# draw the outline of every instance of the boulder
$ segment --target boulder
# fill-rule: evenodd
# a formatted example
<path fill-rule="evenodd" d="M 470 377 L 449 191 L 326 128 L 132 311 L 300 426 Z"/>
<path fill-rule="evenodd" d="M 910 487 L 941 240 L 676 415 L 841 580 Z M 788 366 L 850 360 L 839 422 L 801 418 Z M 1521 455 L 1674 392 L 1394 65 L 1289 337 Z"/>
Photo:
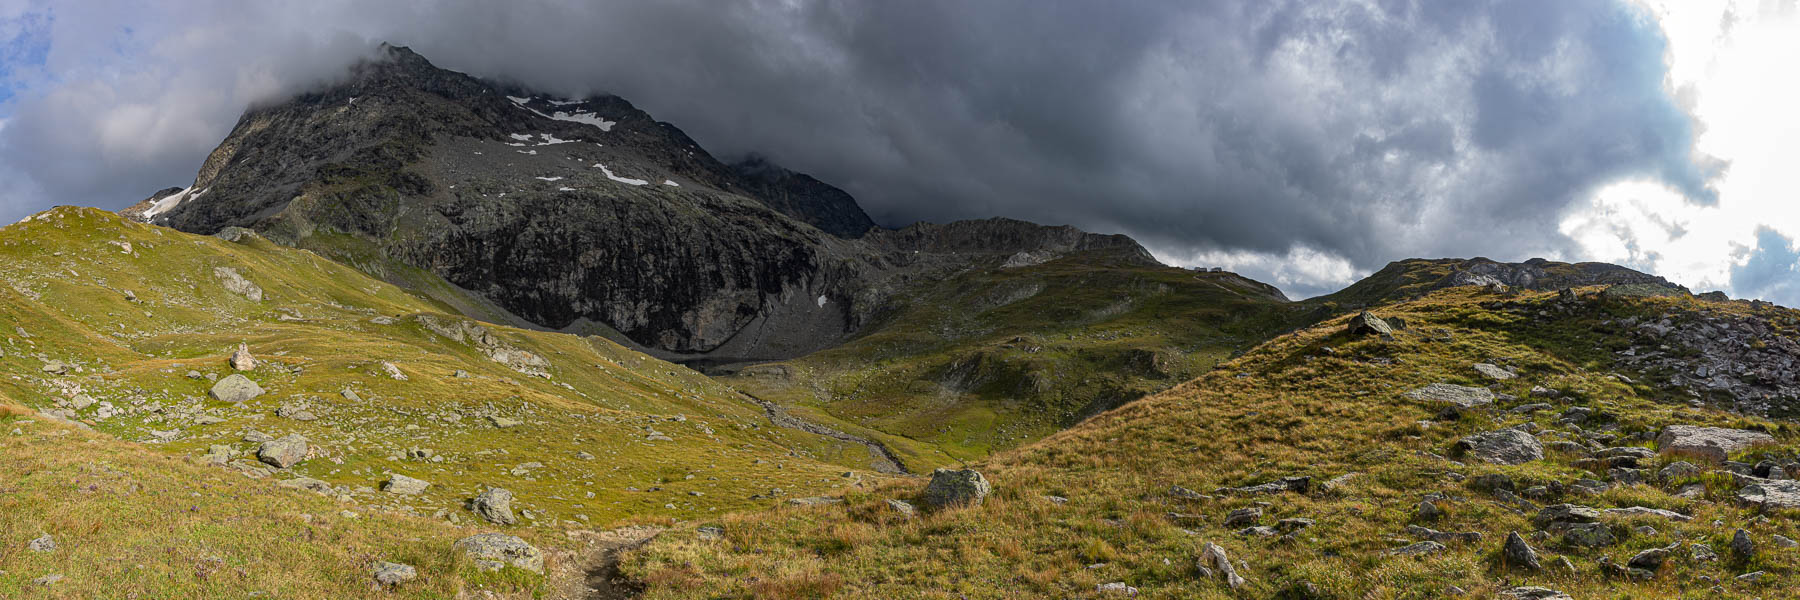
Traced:
<path fill-rule="evenodd" d="M 1800 509 L 1800 481 L 1792 480 L 1766 480 L 1745 485 L 1736 494 L 1739 501 L 1745 504 L 1763 508 Z"/>
<path fill-rule="evenodd" d="M 1593 523 L 1599 521 L 1601 514 L 1598 510 L 1592 508 L 1570 504 L 1558 504 L 1545 507 L 1539 511 L 1533 520 L 1533 524 L 1540 528 L 1548 529 L 1559 523 Z"/>
<path fill-rule="evenodd" d="M 210 389 L 208 394 L 216 400 L 236 404 L 253 399 L 264 393 L 263 389 L 255 382 L 240 374 L 233 374 L 217 381 Z"/>
<path fill-rule="evenodd" d="M 299 434 L 290 434 L 279 438 L 262 443 L 257 452 L 258 459 L 264 463 L 279 468 L 289 468 L 305 459 L 309 449 L 307 438 Z"/>
<path fill-rule="evenodd" d="M 926 504 L 935 509 L 939 509 L 958 506 L 979 506 L 991 490 L 991 486 L 982 474 L 972 469 L 952 470 L 940 468 L 934 471 L 930 482 L 927 486 L 923 498 Z"/>
<path fill-rule="evenodd" d="M 894 512 L 906 518 L 913 518 L 916 514 L 916 509 L 912 504 L 898 499 L 889 499 L 885 502 Z"/>
<path fill-rule="evenodd" d="M 1476 408 L 1490 405 L 1497 399 L 1493 392 L 1485 388 L 1461 386 L 1444 383 L 1434 383 L 1405 393 L 1404 397 L 1417 401 L 1450 405 L 1460 408 Z"/>
<path fill-rule="evenodd" d="M 511 505 L 513 494 L 509 490 L 502 488 L 491 488 L 472 499 L 470 503 L 470 509 L 483 519 L 493 523 L 504 525 L 513 525 L 517 523 L 517 518 L 513 512 Z"/>
<path fill-rule="evenodd" d="M 221 282 L 227 291 L 240 295 L 253 302 L 261 302 L 264 297 L 263 290 L 254 283 L 244 278 L 234 267 L 215 267 L 214 274 Z"/>
<path fill-rule="evenodd" d="M 417 495 L 423 493 L 431 484 L 425 481 L 399 474 L 392 474 L 389 480 L 384 482 L 382 490 L 392 494 L 407 495 Z"/>
<path fill-rule="evenodd" d="M 1260 520 L 1263 515 L 1263 509 L 1256 507 L 1249 507 L 1232 510 L 1226 517 L 1223 524 L 1228 528 L 1254 524 Z"/>
<path fill-rule="evenodd" d="M 1456 442 L 1456 448 L 1465 456 L 1494 464 L 1515 465 L 1543 459 L 1543 450 L 1537 438 L 1528 433 L 1515 429 L 1502 429 L 1468 436 Z"/>
<path fill-rule="evenodd" d="M 1755 445 L 1774 444 L 1774 438 L 1766 433 L 1748 430 L 1684 425 L 1672 425 L 1664 428 L 1656 438 L 1658 452 L 1665 454 L 1690 456 L 1707 460 L 1716 464 L 1724 462 L 1729 454 Z"/>
<path fill-rule="evenodd" d="M 1482 375 L 1490 379 L 1497 380 L 1508 380 L 1517 377 L 1514 373 L 1502 367 L 1488 363 L 1476 363 L 1472 365 L 1473 369 Z"/>
<path fill-rule="evenodd" d="M 1439 553 L 1447 549 L 1444 545 L 1435 541 L 1423 541 L 1388 551 L 1388 554 L 1398 556 L 1421 556 Z"/>
<path fill-rule="evenodd" d="M 235 370 L 246 371 L 254 370 L 258 366 L 258 361 L 249 351 L 246 344 L 240 343 L 230 356 L 229 361 L 230 366 Z"/>
<path fill-rule="evenodd" d="M 1755 545 L 1746 530 L 1740 528 L 1735 531 L 1729 545 L 1730 549 L 1741 559 L 1747 561 L 1753 557 L 1755 553 Z"/>
<path fill-rule="evenodd" d="M 1600 523 L 1565 523 L 1554 526 L 1552 529 L 1561 531 L 1563 544 L 1575 547 L 1594 548 L 1612 545 L 1617 541 L 1610 528 Z"/>
<path fill-rule="evenodd" d="M 1353 336 L 1376 335 L 1385 340 L 1393 340 L 1393 330 L 1388 323 L 1371 313 L 1365 311 L 1352 318 L 1347 325 L 1346 332 Z"/>
<path fill-rule="evenodd" d="M 1632 556 L 1627 563 L 1627 567 L 1654 572 L 1660 568 L 1671 552 L 1679 547 L 1681 543 L 1677 542 L 1666 547 L 1646 549 Z"/>
<path fill-rule="evenodd" d="M 373 575 L 376 582 L 384 586 L 394 586 L 416 579 L 417 575 L 416 569 L 409 565 L 384 561 L 376 563 L 373 568 Z"/>
<path fill-rule="evenodd" d="M 454 548 L 470 558 L 478 569 L 486 571 L 497 571 L 509 566 L 536 573 L 543 573 L 543 556 L 540 550 L 516 536 L 494 533 L 486 533 L 466 537 L 455 542 Z"/>
<path fill-rule="evenodd" d="M 1502 559 L 1507 566 L 1535 571 L 1542 569 L 1537 554 L 1516 531 L 1509 533 L 1502 549 Z"/>
<path fill-rule="evenodd" d="M 1206 542 L 1197 561 L 1197 566 L 1203 575 L 1210 577 L 1212 573 L 1216 572 L 1222 575 L 1231 589 L 1238 589 L 1246 583 L 1245 579 L 1238 575 L 1236 571 L 1223 548 L 1211 542 Z"/>

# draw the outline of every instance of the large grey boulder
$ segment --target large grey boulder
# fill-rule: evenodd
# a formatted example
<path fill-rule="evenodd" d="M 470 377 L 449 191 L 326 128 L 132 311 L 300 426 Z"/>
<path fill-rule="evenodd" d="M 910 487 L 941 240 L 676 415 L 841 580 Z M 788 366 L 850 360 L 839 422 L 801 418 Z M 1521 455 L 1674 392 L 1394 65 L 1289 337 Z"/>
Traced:
<path fill-rule="evenodd" d="M 470 508 L 480 517 L 490 522 L 503 525 L 512 525 L 517 523 L 517 519 L 512 510 L 511 505 L 513 494 L 509 490 L 502 488 L 491 488 L 473 499 L 470 504 Z"/>
<path fill-rule="evenodd" d="M 403 495 L 417 495 L 423 493 L 431 484 L 425 481 L 399 474 L 392 474 L 389 480 L 383 484 L 382 489 L 389 493 Z"/>
<path fill-rule="evenodd" d="M 537 573 L 543 573 L 543 556 L 540 550 L 516 536 L 494 533 L 485 533 L 467 537 L 456 541 L 453 547 L 471 559 L 477 568 L 486 571 L 497 571 L 509 566 Z"/>
<path fill-rule="evenodd" d="M 1348 323 L 1346 330 L 1351 336 L 1376 335 L 1385 340 L 1393 340 L 1393 329 L 1388 323 L 1371 313 L 1365 311 L 1352 318 Z"/>
<path fill-rule="evenodd" d="M 262 395 L 264 391 L 257 383 L 240 374 L 233 374 L 221 379 L 210 388 L 209 395 L 216 400 L 235 404 L 244 402 Z"/>
<path fill-rule="evenodd" d="M 991 486 L 982 474 L 972 469 L 953 470 L 940 468 L 935 470 L 924 494 L 924 502 L 933 508 L 938 509 L 959 506 L 979 506 L 991 490 Z"/>
<path fill-rule="evenodd" d="M 1528 433 L 1515 429 L 1502 429 L 1468 436 L 1456 442 L 1456 447 L 1465 456 L 1494 464 L 1515 465 L 1543 459 L 1543 450 L 1537 438 Z"/>
<path fill-rule="evenodd" d="M 1775 439 L 1767 433 L 1747 430 L 1686 425 L 1671 425 L 1664 428 L 1656 438 L 1659 453 L 1690 456 L 1707 460 L 1716 464 L 1725 461 L 1730 453 L 1757 445 L 1776 443 Z"/>
<path fill-rule="evenodd" d="M 290 434 L 279 438 L 262 443 L 257 452 L 258 459 L 264 463 L 279 468 L 289 468 L 303 460 L 309 451 L 307 438 L 299 434 Z"/>
<path fill-rule="evenodd" d="M 1423 402 L 1452 405 L 1461 408 L 1473 408 L 1491 405 L 1497 399 L 1493 392 L 1485 388 L 1462 386 L 1444 383 L 1435 383 L 1404 393 L 1405 398 Z"/>

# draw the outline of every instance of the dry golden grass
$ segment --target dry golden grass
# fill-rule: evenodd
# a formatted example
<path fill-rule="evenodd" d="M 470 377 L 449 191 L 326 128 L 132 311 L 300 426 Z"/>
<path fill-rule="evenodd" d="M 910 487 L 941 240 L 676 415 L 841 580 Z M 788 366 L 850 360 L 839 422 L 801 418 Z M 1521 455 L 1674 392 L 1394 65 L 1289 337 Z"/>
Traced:
<path fill-rule="evenodd" d="M 1691 514 L 1689 523 L 1640 518 L 1614 522 L 1624 540 L 1598 551 L 1565 547 L 1554 537 L 1532 540 L 1546 563 L 1562 555 L 1576 565 L 1573 572 L 1523 573 L 1503 568 L 1494 557 L 1507 532 L 1535 533 L 1529 517 L 1454 478 L 1504 472 L 1522 485 L 1591 477 L 1561 454 L 1514 468 L 1441 459 L 1462 435 L 1530 422 L 1553 431 L 1561 408 L 1584 405 L 1616 414 L 1623 434 L 1675 423 L 1763 427 L 1777 435 L 1784 453 L 1800 446 L 1800 427 L 1686 406 L 1685 400 L 1641 381 L 1631 386 L 1609 376 L 1614 335 L 1599 322 L 1628 315 L 1738 307 L 1664 298 L 1591 306 L 1591 311 L 1545 319 L 1530 316 L 1551 294 L 1509 299 L 1460 288 L 1377 310 L 1412 323 L 1396 342 L 1344 337 L 1342 317 L 1268 343 L 1203 377 L 1104 414 L 979 465 L 996 489 L 981 507 L 922 514 L 912 521 L 884 517 L 879 505 L 889 498 L 915 500 L 924 482 L 900 477 L 846 493 L 844 504 L 720 518 L 726 540 L 709 543 L 675 530 L 627 560 L 627 571 L 654 583 L 680 572 L 680 586 L 650 585 L 647 599 L 781 597 L 745 581 L 751 574 L 825 572 L 843 578 L 831 598 L 992 598 L 1093 597 L 1098 584 L 1120 581 L 1139 588 L 1145 598 L 1440 598 L 1451 585 L 1483 598 L 1511 585 L 1544 585 L 1581 598 L 1711 597 L 1786 597 L 1800 579 L 1800 553 L 1770 551 L 1747 563 L 1689 561 L 1682 552 L 1652 582 L 1623 582 L 1601 576 L 1598 560 L 1624 561 L 1640 550 L 1677 542 L 1708 542 L 1722 555 L 1731 530 L 1743 526 L 1759 539 L 1800 536 L 1791 514 L 1762 519 L 1732 504 L 1730 485 L 1715 485 L 1701 501 L 1675 497 L 1665 488 L 1630 485 L 1593 497 L 1570 495 L 1559 500 L 1599 507 L 1650 506 Z M 1505 359 L 1522 373 L 1499 390 L 1519 397 L 1489 414 L 1436 422 L 1436 409 L 1401 397 L 1402 392 L 1433 381 L 1485 386 L 1470 363 Z M 1447 516 L 1426 525 L 1444 531 L 1480 531 L 1485 539 L 1424 558 L 1393 557 L 1385 552 L 1416 540 L 1404 534 L 1422 497 L 1430 491 L 1465 499 L 1442 504 Z M 1330 492 L 1184 501 L 1167 494 L 1173 484 L 1200 491 L 1259 483 L 1287 476 L 1312 476 L 1317 483 L 1349 472 L 1357 475 Z M 1241 536 L 1220 524 L 1226 512 L 1266 502 L 1262 526 L 1293 516 L 1317 521 L 1290 540 Z M 1234 591 L 1195 572 L 1199 547 L 1210 540 L 1247 564 L 1248 587 Z M 1534 401 L 1526 391 L 1536 383 L 1565 391 L 1554 410 L 1524 416 L 1504 409 Z M 821 551 L 821 539 L 847 523 L 864 524 L 857 546 Z M 1768 573 L 1759 585 L 1732 580 L 1751 569 Z M 1726 581 L 1716 593 L 1702 576 Z M 1668 461 L 1658 457 L 1643 466 L 1655 470 Z M 1656 533 L 1633 533 L 1637 525 L 1650 525 Z M 1176 521 L 1168 513 L 1198 515 Z"/>

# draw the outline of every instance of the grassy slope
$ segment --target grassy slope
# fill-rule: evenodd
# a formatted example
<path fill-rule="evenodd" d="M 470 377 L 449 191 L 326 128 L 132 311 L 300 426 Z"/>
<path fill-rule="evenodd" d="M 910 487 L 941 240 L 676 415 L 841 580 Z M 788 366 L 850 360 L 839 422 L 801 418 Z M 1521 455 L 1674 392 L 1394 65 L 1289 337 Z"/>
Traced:
<path fill-rule="evenodd" d="M 956 598 L 1093 597 L 1096 584 L 1123 580 L 1153 598 L 1309 597 L 1299 591 L 1309 581 L 1321 597 L 1429 598 L 1456 584 L 1480 597 L 1510 585 L 1543 584 L 1582 598 L 1699 597 L 1778 597 L 1800 582 L 1800 551 L 1775 549 L 1769 535 L 1800 536 L 1791 514 L 1765 519 L 1733 505 L 1729 478 L 1700 477 L 1708 486 L 1704 500 L 1678 499 L 1666 487 L 1617 487 L 1597 497 L 1568 496 L 1540 501 L 1605 507 L 1643 505 L 1692 514 L 1692 522 L 1607 518 L 1623 542 L 1597 551 L 1562 547 L 1555 537 L 1532 541 L 1547 564 L 1559 554 L 1573 561 L 1575 572 L 1522 573 L 1500 568 L 1495 553 L 1508 532 L 1534 533 L 1528 516 L 1447 475 L 1507 474 L 1522 485 L 1593 477 L 1553 451 L 1546 460 L 1515 467 L 1453 463 L 1441 458 L 1462 435 L 1532 421 L 1553 432 L 1561 409 L 1581 405 L 1617 414 L 1620 434 L 1650 431 L 1675 423 L 1767 428 L 1782 444 L 1773 451 L 1791 455 L 1800 444 L 1796 426 L 1687 407 L 1685 397 L 1610 377 L 1611 350 L 1629 345 L 1605 319 L 1698 309 L 1692 298 L 1658 298 L 1590 305 L 1574 315 L 1546 312 L 1554 294 L 1525 294 L 1518 310 L 1501 310 L 1498 297 L 1461 287 L 1376 311 L 1405 317 L 1412 327 L 1393 342 L 1343 337 L 1343 317 L 1278 338 L 1194 381 L 1112 411 L 979 465 L 996 488 L 986 505 L 904 520 L 885 509 L 885 498 L 916 499 L 923 482 L 897 479 L 848 494 L 846 504 L 723 517 L 724 540 L 700 541 L 690 532 L 671 532 L 627 560 L 627 572 L 652 584 L 647 598 L 751 597 Z M 1470 363 L 1507 359 L 1522 375 L 1498 387 L 1522 399 L 1502 403 L 1499 411 L 1427 424 L 1437 409 L 1401 397 L 1401 392 L 1430 382 L 1484 385 Z M 1422 559 L 1387 556 L 1386 551 L 1416 540 L 1403 533 L 1424 493 L 1437 491 L 1467 499 L 1446 504 L 1447 517 L 1425 525 L 1442 531 L 1481 531 L 1486 539 Z M 1166 494 L 1172 484 L 1203 491 L 1305 474 L 1322 480 L 1348 473 L 1360 474 L 1335 491 L 1181 502 Z M 1317 520 L 1292 542 L 1240 537 L 1220 523 L 1227 511 L 1268 502 L 1264 526 L 1291 516 Z M 1596 562 L 1604 556 L 1621 563 L 1638 551 L 1680 540 L 1684 545 L 1651 583 L 1629 583 L 1602 578 Z M 1193 563 L 1204 541 L 1216 542 L 1247 565 L 1248 588 L 1234 592 L 1197 574 Z M 1532 384 L 1563 390 L 1553 409 L 1526 416 L 1503 411 L 1513 405 L 1540 401 L 1525 394 Z M 1733 528 L 1748 528 L 1763 550 L 1747 564 L 1725 549 Z M 1709 543 L 1721 561 L 1691 562 L 1685 544 Z M 1794 328 L 1794 312 L 1765 310 L 1764 318 Z M 1759 569 L 1769 572 L 1761 584 L 1733 581 L 1732 576 Z M 1164 515 L 1173 512 L 1199 514 L 1206 520 L 1179 525 Z M 1724 593 L 1714 594 L 1701 575 L 1725 580 Z M 1740 304 L 1706 304 L 1715 311 L 1751 310 Z M 1643 465 L 1655 471 L 1667 461 L 1660 457 Z M 1567 439 L 1565 434 L 1540 432 L 1544 440 Z M 1656 533 L 1634 533 L 1635 525 L 1651 525 Z M 1049 502 L 1046 495 L 1066 496 L 1067 504 Z"/>
<path fill-rule="evenodd" d="M 1084 254 L 1020 269 L 974 269 L 899 300 L 899 307 L 849 343 L 794 360 L 751 368 L 723 381 L 767 399 L 778 401 L 800 414 L 888 442 L 915 471 L 987 457 L 990 453 L 1043 437 L 1086 416 L 1184 381 L 1299 320 L 1300 306 L 1273 300 L 1229 274 L 1196 273 L 1175 268 L 1122 266 L 1100 254 Z"/>
<path fill-rule="evenodd" d="M 0 596 L 11 598 L 216 598 L 258 593 L 300 598 L 366 597 L 377 592 L 368 572 L 375 561 L 395 561 L 415 565 L 423 576 L 391 597 L 402 598 L 451 598 L 465 585 L 479 583 L 482 577 L 458 565 L 450 544 L 468 533 L 440 520 L 368 513 L 344 515 L 345 507 L 325 497 L 246 480 L 233 474 L 112 438 L 24 416 L 0 415 L 0 512 Z M 26 549 L 26 542 L 46 533 L 53 535 L 58 550 L 43 554 Z M 29 582 L 51 573 L 65 578 L 47 589 Z M 524 593 L 528 590 L 491 581 L 488 587 Z M 531 586 L 531 578 L 515 578 L 515 582 Z"/>
<path fill-rule="evenodd" d="M 129 222 L 105 211 L 64 207 L 0 231 L 0 392 L 34 409 L 48 409 L 79 394 L 110 403 L 125 413 L 99 420 L 96 405 L 79 414 L 97 430 L 171 454 L 198 455 L 219 444 L 252 464 L 255 444 L 241 441 L 247 431 L 306 434 L 314 443 L 314 457 L 275 477 L 310 476 L 340 488 L 346 508 L 444 516 L 471 523 L 462 501 L 490 485 L 510 488 L 533 517 L 512 530 L 544 544 L 559 543 L 551 532 L 631 521 L 687 519 L 766 506 L 776 501 L 751 498 L 777 487 L 794 496 L 853 484 L 839 467 L 807 457 L 843 452 L 839 442 L 769 426 L 760 408 L 704 376 L 597 339 L 488 326 L 504 343 L 548 359 L 548 378 L 531 376 L 489 359 L 467 342 L 455 342 L 421 326 L 417 314 L 451 320 L 440 307 L 308 252 L 281 248 L 256 238 L 237 244 Z M 265 364 L 247 374 L 268 392 L 236 407 L 205 397 L 210 381 L 184 377 L 190 369 L 220 377 L 230 374 L 225 355 L 242 340 Z M 212 272 L 217 265 L 232 267 L 265 291 L 258 303 L 227 291 Z M 397 497 L 374 490 L 392 471 L 434 483 L 421 497 Z M 304 405 L 320 419 L 305 423 L 273 414 L 283 404 Z M 9 525 L 0 545 L 15 548 L 27 539 L 9 511 L 0 511 Z M 380 361 L 394 362 L 409 378 L 400 382 L 381 372 Z M 523 425 L 501 430 L 488 421 L 491 414 L 521 420 Z M 61 377 L 41 369 L 52 359 L 75 366 Z M 181 564 L 145 562 L 147 579 Z M 430 449 L 440 461 L 406 458 L 410 448 Z M 153 431 L 178 432 L 171 441 L 158 440 Z M 202 505 L 228 500 L 211 495 L 194 500 Z M 197 424 L 201 415 L 222 418 L 220 424 Z M 347 387 L 361 398 L 354 402 L 339 393 Z M 648 440 L 653 429 L 674 441 Z"/>

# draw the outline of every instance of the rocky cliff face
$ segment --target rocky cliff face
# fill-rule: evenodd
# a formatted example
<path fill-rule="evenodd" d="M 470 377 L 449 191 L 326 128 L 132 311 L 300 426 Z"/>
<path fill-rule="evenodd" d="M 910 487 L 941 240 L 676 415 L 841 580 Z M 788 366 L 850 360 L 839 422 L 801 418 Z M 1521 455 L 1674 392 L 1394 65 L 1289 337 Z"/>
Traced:
<path fill-rule="evenodd" d="M 1154 264 L 1148 253 L 1128 238 L 1000 220 L 879 230 L 842 190 L 757 159 L 726 166 L 681 132 L 614 96 L 562 100 L 444 70 L 404 48 L 386 46 L 336 85 L 248 111 L 187 188 L 163 191 L 126 211 L 136 218 L 202 234 L 233 226 L 253 228 L 275 241 L 310 248 L 364 267 L 387 259 L 430 271 L 530 322 L 551 329 L 612 330 L 663 356 L 788 357 L 823 348 L 853 333 L 901 289 L 946 273 L 1002 261 L 1021 252 L 1051 253 L 1116 247 L 1122 260 Z"/>

